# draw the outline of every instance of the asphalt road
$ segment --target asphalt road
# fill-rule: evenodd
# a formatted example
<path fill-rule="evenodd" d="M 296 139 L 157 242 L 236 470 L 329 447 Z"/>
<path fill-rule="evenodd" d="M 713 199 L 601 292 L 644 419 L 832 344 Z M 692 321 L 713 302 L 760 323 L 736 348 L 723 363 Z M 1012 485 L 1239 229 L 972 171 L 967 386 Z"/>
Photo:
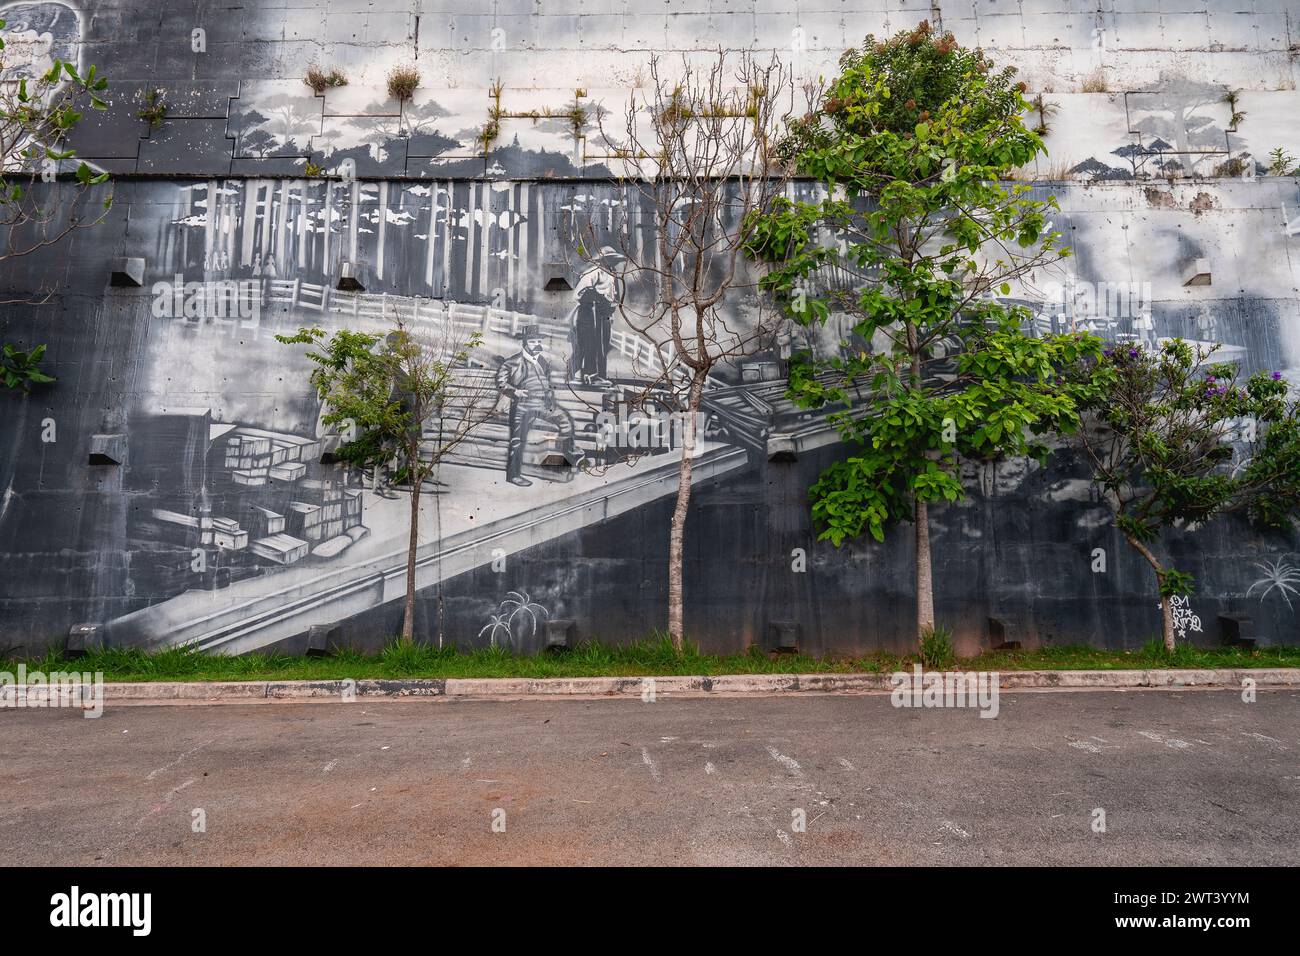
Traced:
<path fill-rule="evenodd" d="M 6 864 L 1170 864 L 1300 864 L 1300 693 L 1262 690 L 1253 704 L 1232 691 L 1003 693 L 998 719 L 980 719 L 974 710 L 894 710 L 887 696 L 827 696 L 639 701 L 457 702 L 431 700 L 110 707 L 97 721 L 68 710 L 0 710 L 0 840 Z M 1105 809 L 1105 833 L 1093 831 L 1096 808 Z M 195 810 L 203 811 L 204 832 L 195 832 Z"/>

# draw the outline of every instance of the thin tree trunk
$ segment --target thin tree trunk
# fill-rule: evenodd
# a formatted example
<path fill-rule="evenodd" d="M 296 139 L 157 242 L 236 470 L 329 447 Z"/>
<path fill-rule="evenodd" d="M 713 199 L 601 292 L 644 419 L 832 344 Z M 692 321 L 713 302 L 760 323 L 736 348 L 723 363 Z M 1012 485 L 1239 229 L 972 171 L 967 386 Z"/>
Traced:
<path fill-rule="evenodd" d="M 416 588 L 415 577 L 418 540 L 420 481 L 417 477 L 412 483 L 410 501 L 411 511 L 406 573 L 406 588 L 405 609 L 401 640 L 408 644 L 413 642 Z"/>
<path fill-rule="evenodd" d="M 933 630 L 935 624 L 933 590 L 932 558 L 929 535 L 928 516 L 928 503 L 914 496 L 915 541 L 916 637 L 919 644 L 926 631 Z M 922 372 L 919 340 L 915 326 L 907 322 L 906 329 L 907 342 L 911 358 L 911 384 L 913 389 L 919 390 L 922 383 Z"/>
<path fill-rule="evenodd" d="M 1172 600 L 1170 596 L 1162 594 L 1161 599 L 1162 623 L 1162 636 L 1165 649 L 1171 652 L 1176 649 Z M 1157 580 L 1158 590 L 1163 590 L 1165 570 L 1154 554 L 1145 544 L 1128 535 L 1124 536 L 1131 546 L 1140 553 L 1153 569 Z"/>
<path fill-rule="evenodd" d="M 705 373 L 697 371 L 692 379 L 687 406 L 687 417 L 684 423 L 682 456 L 680 461 L 675 505 L 671 521 L 669 557 L 668 630 L 674 647 L 680 652 L 684 643 L 684 530 L 691 496 L 693 461 L 691 453 L 696 441 L 697 415 L 701 400 Z"/>
<path fill-rule="evenodd" d="M 915 502 L 916 586 L 916 622 L 918 643 L 925 632 L 933 629 L 935 624 L 932 573 L 932 562 L 928 523 L 928 503 L 918 498 Z"/>
<path fill-rule="evenodd" d="M 435 633 L 439 650 L 443 649 L 444 596 L 442 582 L 442 575 L 441 554 L 439 554 L 437 572 L 438 585 L 435 618 Z M 440 545 L 443 537 L 441 510 L 441 501 L 440 497 L 435 497 L 435 531 L 434 538 Z M 437 462 L 432 477 L 436 485 L 439 480 L 440 468 L 440 462 Z"/>
<path fill-rule="evenodd" d="M 1162 595 L 1161 603 L 1164 647 L 1167 651 L 1172 652 L 1176 649 L 1176 645 L 1172 604 L 1172 598 L 1166 595 Z"/>

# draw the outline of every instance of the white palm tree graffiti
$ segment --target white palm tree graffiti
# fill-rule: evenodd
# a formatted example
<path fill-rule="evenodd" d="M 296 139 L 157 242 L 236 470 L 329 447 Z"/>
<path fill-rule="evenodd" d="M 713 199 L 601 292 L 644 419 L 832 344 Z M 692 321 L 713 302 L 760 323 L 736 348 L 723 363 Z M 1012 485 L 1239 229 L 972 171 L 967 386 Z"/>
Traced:
<path fill-rule="evenodd" d="M 485 625 L 479 632 L 480 639 L 486 631 L 489 637 L 490 646 L 495 647 L 497 643 L 497 638 L 499 631 L 508 645 L 512 635 L 505 615 L 492 614 L 490 618 L 489 624 Z"/>
<path fill-rule="evenodd" d="M 543 620 L 547 618 L 549 613 L 545 607 L 531 600 L 527 592 L 517 591 L 508 591 L 506 597 L 500 604 L 496 613 L 489 616 L 489 622 L 479 632 L 480 639 L 486 632 L 491 647 L 495 647 L 499 637 L 508 645 L 513 645 L 516 637 L 516 622 L 519 622 L 519 639 L 530 638 L 536 634 L 539 617 Z"/>
<path fill-rule="evenodd" d="M 502 612 L 509 608 L 510 612 L 508 620 L 513 632 L 513 625 L 517 616 L 522 620 L 526 617 L 529 622 L 529 632 L 530 636 L 536 632 L 537 620 L 539 612 L 544 618 L 548 613 L 544 607 L 539 604 L 531 602 L 526 592 L 510 591 L 507 595 L 507 599 L 502 602 L 501 608 Z"/>
<path fill-rule="evenodd" d="M 1271 562 L 1265 563 L 1256 562 L 1255 566 L 1264 572 L 1263 576 L 1249 587 L 1246 593 L 1247 598 L 1258 588 L 1262 588 L 1260 595 L 1261 602 L 1274 590 L 1278 591 L 1286 602 L 1288 609 L 1294 609 L 1291 600 L 1291 595 L 1300 596 L 1300 568 L 1293 566 L 1282 556 Z"/>

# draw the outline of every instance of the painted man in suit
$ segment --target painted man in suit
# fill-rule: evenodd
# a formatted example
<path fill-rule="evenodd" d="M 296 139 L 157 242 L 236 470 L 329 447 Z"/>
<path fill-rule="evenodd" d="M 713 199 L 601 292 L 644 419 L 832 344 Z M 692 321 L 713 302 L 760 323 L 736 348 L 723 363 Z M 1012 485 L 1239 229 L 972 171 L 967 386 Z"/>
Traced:
<path fill-rule="evenodd" d="M 526 487 L 533 483 L 522 475 L 522 466 L 530 429 L 539 419 L 558 428 L 561 452 L 575 459 L 574 443 L 575 429 L 571 415 L 556 403 L 549 363 L 543 354 L 546 340 L 536 325 L 528 325 L 523 328 L 521 351 L 505 360 L 497 373 L 496 381 L 499 391 L 510 398 L 507 479 L 513 484 Z"/>

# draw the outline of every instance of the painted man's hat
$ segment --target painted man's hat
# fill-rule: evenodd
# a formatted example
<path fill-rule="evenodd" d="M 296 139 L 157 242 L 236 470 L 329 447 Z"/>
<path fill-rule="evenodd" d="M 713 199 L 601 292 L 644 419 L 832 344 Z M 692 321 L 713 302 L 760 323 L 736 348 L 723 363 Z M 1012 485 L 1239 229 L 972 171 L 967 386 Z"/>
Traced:
<path fill-rule="evenodd" d="M 523 326 L 517 337 L 522 340 L 533 339 L 542 339 L 546 338 L 545 334 L 541 331 L 539 324 L 528 324 Z"/>

